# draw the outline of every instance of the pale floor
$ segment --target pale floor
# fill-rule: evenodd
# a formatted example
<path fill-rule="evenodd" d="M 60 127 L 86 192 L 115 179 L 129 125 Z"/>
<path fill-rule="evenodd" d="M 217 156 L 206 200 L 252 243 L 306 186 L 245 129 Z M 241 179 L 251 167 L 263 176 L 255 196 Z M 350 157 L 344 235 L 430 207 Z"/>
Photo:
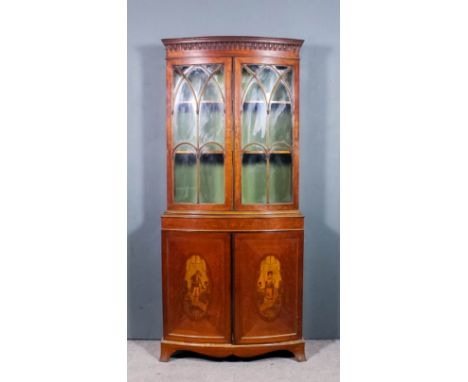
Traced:
<path fill-rule="evenodd" d="M 307 381 L 312 382 L 339 382 L 340 347 L 339 340 L 312 340 L 306 342 L 307 362 L 296 362 L 289 352 L 273 353 L 273 355 L 256 357 L 252 359 L 241 359 L 233 357 L 219 360 L 197 355 L 193 353 L 180 353 L 171 358 L 169 362 L 159 362 L 159 354 L 160 346 L 159 341 L 128 341 L 127 349 L 128 365 L 128 382 L 209 382 L 213 381 L 232 382 L 290 381 L 297 382 Z"/>

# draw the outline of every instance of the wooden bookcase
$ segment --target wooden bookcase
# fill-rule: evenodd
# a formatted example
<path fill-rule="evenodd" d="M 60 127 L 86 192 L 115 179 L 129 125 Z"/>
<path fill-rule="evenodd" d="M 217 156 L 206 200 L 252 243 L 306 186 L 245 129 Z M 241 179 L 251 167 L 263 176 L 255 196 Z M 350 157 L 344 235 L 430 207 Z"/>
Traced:
<path fill-rule="evenodd" d="M 162 217 L 162 255 L 164 328 L 160 360 L 167 361 L 176 350 L 189 350 L 211 356 L 253 356 L 277 350 L 290 350 L 300 362 L 305 360 L 302 333 L 303 219 L 298 207 L 299 157 L 299 50 L 304 40 L 255 37 L 235 37 L 165 38 L 167 70 L 166 106 L 167 120 L 167 210 Z"/>

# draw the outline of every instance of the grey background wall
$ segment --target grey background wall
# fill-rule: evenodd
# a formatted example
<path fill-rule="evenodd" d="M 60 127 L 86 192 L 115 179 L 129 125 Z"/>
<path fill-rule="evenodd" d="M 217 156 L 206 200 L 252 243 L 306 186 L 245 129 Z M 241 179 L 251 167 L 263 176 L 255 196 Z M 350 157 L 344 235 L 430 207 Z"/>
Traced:
<path fill-rule="evenodd" d="M 301 38 L 306 41 L 301 51 L 300 168 L 300 207 L 305 216 L 304 287 L 304 302 L 303 332 L 305 338 L 339 338 L 339 0 L 196 0 L 128 0 L 128 334 L 129 338 L 156 339 L 162 336 L 162 323 L 160 244 L 160 216 L 166 207 L 165 168 L 165 54 L 160 38 L 211 35 L 244 35 Z"/>

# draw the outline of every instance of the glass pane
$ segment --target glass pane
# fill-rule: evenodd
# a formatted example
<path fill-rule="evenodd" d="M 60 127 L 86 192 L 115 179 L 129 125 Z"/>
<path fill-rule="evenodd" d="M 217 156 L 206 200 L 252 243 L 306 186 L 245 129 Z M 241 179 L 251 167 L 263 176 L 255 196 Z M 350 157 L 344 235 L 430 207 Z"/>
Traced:
<path fill-rule="evenodd" d="M 242 70 L 242 74 L 241 87 L 244 93 L 253 77 L 252 76 L 244 67 Z"/>
<path fill-rule="evenodd" d="M 224 88 L 225 90 L 224 81 L 224 69 L 223 65 L 210 65 L 210 72 L 214 72 L 215 73 L 213 76 L 214 79 L 220 87 L 223 94 L 224 96 Z"/>
<path fill-rule="evenodd" d="M 185 153 L 176 153 L 174 156 L 174 201 L 177 203 L 197 203 L 197 190 L 196 157 L 194 153 L 183 152 Z"/>
<path fill-rule="evenodd" d="M 264 102 L 258 103 L 249 103 L 245 102 L 243 106 L 242 121 L 242 146 L 245 146 L 246 144 L 255 142 L 260 143 L 265 143 L 266 135 L 266 124 L 267 120 L 266 105 Z"/>
<path fill-rule="evenodd" d="M 211 78 L 207 83 L 205 87 L 203 88 L 202 101 L 208 101 L 223 102 L 223 95 L 220 88 L 214 78 Z"/>
<path fill-rule="evenodd" d="M 247 85 L 249 86 L 244 89 L 244 102 L 267 102 L 267 96 L 265 92 L 264 88 L 261 87 L 255 79 Z"/>
<path fill-rule="evenodd" d="M 269 137 L 270 142 L 267 144 L 272 145 L 277 142 L 284 142 L 288 144 L 288 145 L 292 145 L 292 119 L 293 117 L 290 104 L 280 103 L 272 103 L 271 107 L 269 124 L 270 126 Z"/>
<path fill-rule="evenodd" d="M 188 75 L 187 76 L 188 80 L 191 84 L 194 90 L 197 95 L 197 97 L 199 96 L 203 86 L 208 79 L 208 75 L 204 69 L 200 66 L 193 66 Z"/>
<path fill-rule="evenodd" d="M 265 66 L 261 68 L 263 69 L 258 70 L 257 73 L 257 77 L 264 88 L 269 98 L 272 91 L 278 79 L 278 76 L 270 66 Z"/>
<path fill-rule="evenodd" d="M 290 103 L 290 97 L 287 90 L 285 86 L 282 82 L 279 82 L 271 95 L 271 99 L 272 103 L 278 102 L 281 103 Z"/>
<path fill-rule="evenodd" d="M 174 90 L 174 104 L 179 103 L 195 103 L 195 99 L 196 94 L 193 88 L 189 82 L 184 78 L 180 76 L 180 80 L 175 83 Z"/>
<path fill-rule="evenodd" d="M 253 64 L 249 64 L 251 65 L 247 65 L 248 69 L 253 72 L 256 73 L 262 66 L 263 65 Z"/>
<path fill-rule="evenodd" d="M 181 82 L 183 77 L 181 75 L 178 71 L 174 71 L 173 76 L 173 90 L 178 89 L 179 86 L 180 88 L 180 84 Z"/>
<path fill-rule="evenodd" d="M 190 103 L 176 103 L 174 108 L 173 121 L 173 141 L 174 145 L 175 145 L 181 142 L 189 142 L 196 145 L 196 112 L 194 104 Z"/>
<path fill-rule="evenodd" d="M 274 67 L 280 74 L 283 80 L 284 81 L 285 81 L 288 87 L 292 90 L 292 77 L 293 73 L 292 72 L 292 68 L 285 66 L 278 65 Z"/>
<path fill-rule="evenodd" d="M 283 76 L 283 78 L 285 78 L 287 84 L 291 92 L 292 92 L 293 88 L 293 71 L 292 69 L 288 71 L 286 75 Z"/>
<path fill-rule="evenodd" d="M 269 181 L 269 195 L 270 203 L 288 203 L 292 201 L 292 161 L 291 154 L 270 154 Z"/>
<path fill-rule="evenodd" d="M 224 154 L 202 154 L 200 160 L 200 203 L 216 203 L 220 204 L 224 203 Z"/>
<path fill-rule="evenodd" d="M 242 204 L 262 204 L 266 203 L 266 156 L 263 154 L 245 154 L 244 152 L 242 159 Z"/>
<path fill-rule="evenodd" d="M 214 141 L 224 145 L 225 117 L 224 104 L 221 92 L 214 79 L 211 79 L 206 86 L 202 97 L 200 109 L 200 140 L 201 144 L 211 141 Z"/>
<path fill-rule="evenodd" d="M 287 78 L 279 78 L 271 95 L 270 108 L 270 115 L 269 132 L 270 142 L 267 142 L 271 145 L 277 142 L 284 142 L 292 146 L 292 138 L 293 118 L 291 100 L 288 90 L 284 83 L 287 82 Z M 287 67 L 278 66 L 275 68 L 281 72 L 279 73 L 290 73 L 291 71 L 287 69 Z"/>
<path fill-rule="evenodd" d="M 219 143 L 211 142 L 209 143 L 207 143 L 201 146 L 201 153 L 204 154 L 213 153 L 220 154 L 224 154 L 224 149 Z"/>

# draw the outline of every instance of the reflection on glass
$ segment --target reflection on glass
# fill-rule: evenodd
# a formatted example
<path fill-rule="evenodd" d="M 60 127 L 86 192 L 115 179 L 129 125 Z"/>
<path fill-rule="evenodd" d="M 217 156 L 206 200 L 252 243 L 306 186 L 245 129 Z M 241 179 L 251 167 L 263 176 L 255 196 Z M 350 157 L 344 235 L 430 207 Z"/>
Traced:
<path fill-rule="evenodd" d="M 242 204 L 292 203 L 292 146 L 293 112 L 292 92 L 293 78 L 292 67 L 280 65 L 249 65 L 242 66 L 241 94 L 242 100 L 241 132 L 242 150 Z"/>
<path fill-rule="evenodd" d="M 278 77 L 277 72 L 275 72 L 271 66 L 262 66 L 261 69 L 256 71 L 256 76 L 261 84 L 262 84 L 267 94 L 269 94 L 272 92 L 273 88 L 276 84 Z"/>
<path fill-rule="evenodd" d="M 197 195 L 196 189 L 197 184 L 196 179 L 196 155 L 192 153 L 176 153 L 174 157 L 174 201 L 177 203 L 196 203 Z"/>
<path fill-rule="evenodd" d="M 180 86 L 178 90 L 176 101 L 176 103 L 195 103 L 195 95 L 194 90 L 192 86 L 189 82 L 184 79 L 182 79 L 180 83 Z"/>
<path fill-rule="evenodd" d="M 201 104 L 200 115 L 200 143 L 202 144 L 213 141 L 221 144 L 222 146 L 224 143 L 225 135 L 225 123 L 224 104 L 220 103 L 212 103 L 208 102 Z"/>
<path fill-rule="evenodd" d="M 220 91 L 219 87 L 216 83 L 214 79 L 210 79 L 204 86 L 203 92 L 202 101 L 206 101 L 217 102 L 222 103 L 223 102 Z"/>
<path fill-rule="evenodd" d="M 244 146 L 250 143 L 257 142 L 264 143 L 266 138 L 266 129 L 267 119 L 266 106 L 264 102 L 260 103 L 253 103 L 245 102 L 243 106 L 242 121 L 242 145 Z"/>
<path fill-rule="evenodd" d="M 269 203 L 288 203 L 292 201 L 292 167 L 291 154 L 270 154 L 269 173 Z"/>
<path fill-rule="evenodd" d="M 202 154 L 200 160 L 200 203 L 224 203 L 224 155 L 221 153 L 217 154 Z"/>
<path fill-rule="evenodd" d="M 292 113 L 290 104 L 272 104 L 269 118 L 270 128 L 269 140 L 268 144 L 272 144 L 276 142 L 282 142 L 286 143 L 291 146 L 292 142 Z"/>
<path fill-rule="evenodd" d="M 225 128 L 224 75 L 223 65 L 217 64 L 209 64 L 207 65 L 174 66 L 173 87 L 173 120 L 172 120 L 174 160 L 174 202 L 179 203 L 224 203 L 224 152 Z"/>
<path fill-rule="evenodd" d="M 241 195 L 243 204 L 262 204 L 266 203 L 266 156 L 263 154 L 250 154 L 244 153 L 242 157 L 242 190 Z"/>
<path fill-rule="evenodd" d="M 249 82 L 248 88 L 245 89 L 244 102 L 261 102 L 265 103 L 268 101 L 267 94 L 261 84 L 254 80 Z"/>
<path fill-rule="evenodd" d="M 204 68 L 200 66 L 194 66 L 193 65 L 192 70 L 190 70 L 187 76 L 187 79 L 190 83 L 196 94 L 199 95 L 201 92 L 202 88 L 208 80 L 208 75 Z"/>
<path fill-rule="evenodd" d="M 177 103 L 174 108 L 173 121 L 173 139 L 175 145 L 182 142 L 189 142 L 196 145 L 196 117 L 195 106 L 190 103 Z"/>
<path fill-rule="evenodd" d="M 271 100 L 273 104 L 277 102 L 282 103 L 290 103 L 290 94 L 289 94 L 287 89 L 282 81 L 278 81 L 275 85 L 275 87 L 274 91 L 271 96 Z"/>

